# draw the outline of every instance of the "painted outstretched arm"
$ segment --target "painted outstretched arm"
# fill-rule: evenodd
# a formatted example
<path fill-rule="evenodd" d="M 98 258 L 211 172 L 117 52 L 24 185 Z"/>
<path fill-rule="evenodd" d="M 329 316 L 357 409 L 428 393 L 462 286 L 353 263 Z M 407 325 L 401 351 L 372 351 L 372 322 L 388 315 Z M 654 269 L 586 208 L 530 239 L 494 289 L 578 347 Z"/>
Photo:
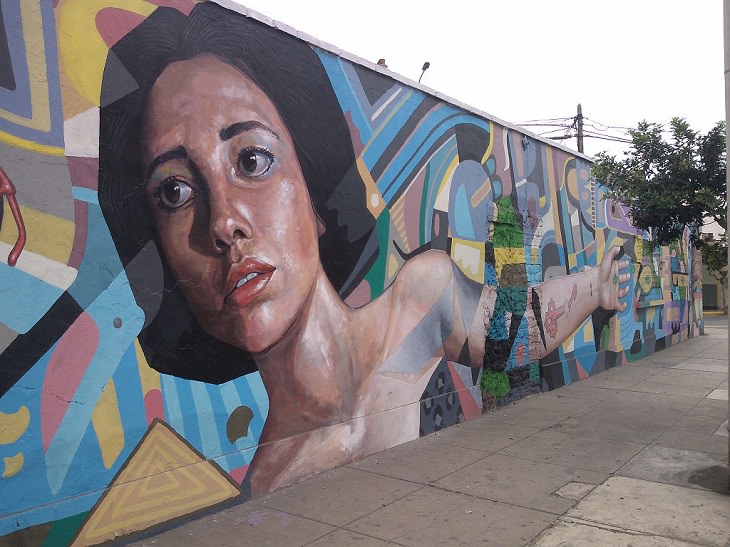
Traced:
<path fill-rule="evenodd" d="M 552 279 L 533 288 L 532 299 L 539 298 L 539 306 L 528 307 L 528 320 L 530 324 L 530 356 L 538 359 L 551 352 L 561 344 L 599 307 L 608 310 L 623 311 L 627 305 L 623 298 L 628 294 L 630 274 L 626 270 L 629 264 L 627 260 L 619 260 L 622 248 L 614 246 L 607 251 L 598 267 L 580 273 Z"/>

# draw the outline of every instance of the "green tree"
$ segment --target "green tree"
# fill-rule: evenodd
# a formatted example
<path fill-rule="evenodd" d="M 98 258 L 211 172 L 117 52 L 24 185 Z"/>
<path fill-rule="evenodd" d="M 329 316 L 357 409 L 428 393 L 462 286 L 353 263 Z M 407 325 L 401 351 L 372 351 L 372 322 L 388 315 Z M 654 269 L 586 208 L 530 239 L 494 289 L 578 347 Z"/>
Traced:
<path fill-rule="evenodd" d="M 702 255 L 703 263 L 706 267 L 709 275 L 716 279 L 721 288 L 722 300 L 724 304 L 723 312 L 727 315 L 728 309 L 726 299 L 726 290 L 725 288 L 728 276 L 728 257 L 727 234 L 724 234 L 720 240 L 710 240 L 705 242 L 700 249 Z"/>
<path fill-rule="evenodd" d="M 685 224 L 691 227 L 691 238 L 699 248 L 702 244 L 699 237 L 702 227 L 708 220 L 717 222 L 723 229 L 727 229 L 726 191 L 725 123 L 720 121 L 706 134 L 693 130 L 683 118 L 672 118 L 667 132 L 663 125 L 644 121 L 630 132 L 632 142 L 623 160 L 604 152 L 598 153 L 593 169 L 594 176 L 609 189 L 608 197 L 618 201 L 630 208 L 633 225 L 649 232 L 653 245 L 664 245 L 681 237 Z"/>

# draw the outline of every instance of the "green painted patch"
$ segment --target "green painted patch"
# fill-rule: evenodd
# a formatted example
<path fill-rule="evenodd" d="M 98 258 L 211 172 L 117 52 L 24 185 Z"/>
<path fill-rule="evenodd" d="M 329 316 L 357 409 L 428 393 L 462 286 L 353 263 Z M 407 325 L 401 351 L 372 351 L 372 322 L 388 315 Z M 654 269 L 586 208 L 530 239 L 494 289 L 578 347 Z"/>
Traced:
<path fill-rule="evenodd" d="M 57 547 L 70 545 L 72 541 L 85 521 L 89 513 L 85 512 L 56 521 L 55 520 L 42 545 L 44 547 Z"/>
<path fill-rule="evenodd" d="M 510 390 L 509 378 L 505 372 L 496 372 L 485 370 L 483 370 L 480 382 L 481 390 L 490 393 L 497 399 L 504 397 Z"/>

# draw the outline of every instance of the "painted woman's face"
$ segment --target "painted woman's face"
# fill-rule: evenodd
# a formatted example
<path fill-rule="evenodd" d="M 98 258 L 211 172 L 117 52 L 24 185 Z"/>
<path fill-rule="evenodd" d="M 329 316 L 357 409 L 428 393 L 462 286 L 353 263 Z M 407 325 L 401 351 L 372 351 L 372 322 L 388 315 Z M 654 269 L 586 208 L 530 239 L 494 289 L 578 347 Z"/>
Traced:
<path fill-rule="evenodd" d="M 143 145 L 147 174 L 146 193 L 155 217 L 159 241 L 172 271 L 203 330 L 223 341 L 254 353 L 266 351 L 284 337 L 308 304 L 318 275 L 323 275 L 318 252 L 318 232 L 321 226 L 315 214 L 290 135 L 272 102 L 246 75 L 212 55 L 205 55 L 168 65 L 152 89 L 147 108 Z"/>

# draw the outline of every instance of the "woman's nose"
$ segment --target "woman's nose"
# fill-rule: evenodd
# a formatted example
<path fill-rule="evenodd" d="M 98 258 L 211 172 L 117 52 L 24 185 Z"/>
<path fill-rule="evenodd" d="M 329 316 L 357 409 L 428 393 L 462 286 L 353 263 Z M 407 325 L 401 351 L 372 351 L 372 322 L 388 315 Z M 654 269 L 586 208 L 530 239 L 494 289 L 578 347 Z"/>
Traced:
<path fill-rule="evenodd" d="M 244 240 L 252 237 L 252 227 L 249 221 L 246 209 L 240 204 L 225 197 L 219 196 L 217 200 L 215 197 L 211 199 L 210 216 L 210 234 L 213 245 L 218 253 L 224 253 L 239 240 Z"/>

